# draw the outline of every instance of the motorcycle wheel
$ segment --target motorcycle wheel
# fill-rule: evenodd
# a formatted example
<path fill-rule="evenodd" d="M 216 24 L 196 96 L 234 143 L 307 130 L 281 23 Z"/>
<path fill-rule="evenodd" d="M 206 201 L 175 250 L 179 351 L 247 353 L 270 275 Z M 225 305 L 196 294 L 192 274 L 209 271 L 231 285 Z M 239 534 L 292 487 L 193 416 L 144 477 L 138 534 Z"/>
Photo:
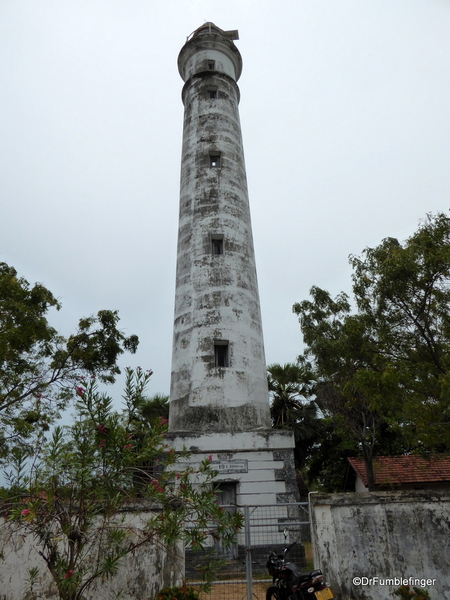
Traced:
<path fill-rule="evenodd" d="M 281 589 L 277 586 L 273 585 L 268 588 L 266 592 L 266 600 L 301 600 L 303 597 L 300 591 L 296 593 L 292 594 L 287 590 Z"/>
<path fill-rule="evenodd" d="M 277 586 L 271 586 L 267 589 L 266 594 L 266 600 L 281 600 L 279 590 Z"/>

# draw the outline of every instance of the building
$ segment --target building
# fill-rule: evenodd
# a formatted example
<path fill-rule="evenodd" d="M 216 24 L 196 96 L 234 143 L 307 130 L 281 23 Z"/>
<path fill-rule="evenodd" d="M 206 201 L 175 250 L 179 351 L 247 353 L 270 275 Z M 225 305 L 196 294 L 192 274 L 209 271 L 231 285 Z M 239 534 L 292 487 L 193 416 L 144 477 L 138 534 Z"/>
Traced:
<path fill-rule="evenodd" d="M 399 456 L 378 456 L 373 461 L 373 467 L 375 479 L 375 491 L 415 490 L 434 489 L 450 489 L 450 458 L 446 456 L 434 455 L 426 458 L 418 455 L 403 455 Z M 360 492 L 368 492 L 368 482 L 364 460 L 360 458 L 348 458 L 348 468 L 345 488 Z"/>
<path fill-rule="evenodd" d="M 219 473 L 217 478 L 222 500 L 225 504 L 273 505 L 298 500 L 293 454 L 294 442 L 292 432 L 271 429 L 263 338 L 244 157 L 238 106 L 240 94 L 237 82 L 242 72 L 242 58 L 234 42 L 238 37 L 237 31 L 224 31 L 211 23 L 205 23 L 189 37 L 179 54 L 178 66 L 183 82 L 184 125 L 181 168 L 179 226 L 169 424 L 169 440 L 176 451 L 185 446 L 193 452 L 191 461 L 199 461 L 212 454 L 212 465 Z"/>

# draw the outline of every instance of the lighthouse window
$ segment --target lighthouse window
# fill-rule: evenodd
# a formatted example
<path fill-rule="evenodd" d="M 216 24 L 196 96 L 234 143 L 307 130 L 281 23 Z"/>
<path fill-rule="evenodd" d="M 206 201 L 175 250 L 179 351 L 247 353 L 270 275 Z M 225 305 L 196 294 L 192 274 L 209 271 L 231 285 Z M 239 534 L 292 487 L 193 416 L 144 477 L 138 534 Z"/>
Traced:
<path fill-rule="evenodd" d="M 228 341 L 224 341 L 220 340 L 215 342 L 214 347 L 215 367 L 229 367 L 229 362 Z"/>
<path fill-rule="evenodd" d="M 213 60 L 208 60 L 208 69 L 210 70 L 214 70 L 215 68 L 215 61 Z"/>
<path fill-rule="evenodd" d="M 209 156 L 210 160 L 210 167 L 217 168 L 219 168 L 221 165 L 221 157 L 220 153 L 216 152 L 212 153 L 211 152 Z"/>
<path fill-rule="evenodd" d="M 212 254 L 215 255 L 223 254 L 224 252 L 223 239 L 223 235 L 213 235 L 212 237 L 211 235 L 212 250 Z"/>
<path fill-rule="evenodd" d="M 216 99 L 217 97 L 217 90 L 208 90 L 209 99 Z"/>

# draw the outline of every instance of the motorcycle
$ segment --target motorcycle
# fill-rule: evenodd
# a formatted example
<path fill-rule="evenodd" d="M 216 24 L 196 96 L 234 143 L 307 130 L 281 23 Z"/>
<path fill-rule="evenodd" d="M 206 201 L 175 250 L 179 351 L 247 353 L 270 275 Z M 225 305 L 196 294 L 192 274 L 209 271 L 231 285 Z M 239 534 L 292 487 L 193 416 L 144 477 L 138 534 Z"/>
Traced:
<path fill-rule="evenodd" d="M 269 556 L 266 566 L 270 574 L 273 578 L 273 584 L 267 589 L 266 596 L 266 600 L 332 600 L 334 596 L 329 586 L 325 583 L 322 571 L 318 569 L 306 573 L 302 573 L 294 563 L 286 562 L 286 556 L 289 551 L 297 542 L 294 542 L 288 546 L 285 546 L 281 555 L 273 551 Z M 287 532 L 285 529 L 285 541 L 287 537 Z"/>

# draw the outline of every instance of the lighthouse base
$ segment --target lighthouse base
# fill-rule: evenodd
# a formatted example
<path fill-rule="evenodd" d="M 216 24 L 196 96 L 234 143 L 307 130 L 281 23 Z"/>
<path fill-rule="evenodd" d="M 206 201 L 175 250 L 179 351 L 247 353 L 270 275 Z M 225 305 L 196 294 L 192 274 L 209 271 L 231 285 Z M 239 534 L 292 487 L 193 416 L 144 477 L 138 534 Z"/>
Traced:
<path fill-rule="evenodd" d="M 192 432 L 168 432 L 166 440 L 175 451 L 181 451 L 184 447 L 191 452 L 190 464 L 195 464 L 206 458 L 211 457 L 211 467 L 218 472 L 214 480 L 218 485 L 219 503 L 224 504 L 247 505 L 269 505 L 290 503 L 300 501 L 297 487 L 293 452 L 294 444 L 293 432 L 269 429 L 230 433 L 222 432 L 193 434 Z"/>

